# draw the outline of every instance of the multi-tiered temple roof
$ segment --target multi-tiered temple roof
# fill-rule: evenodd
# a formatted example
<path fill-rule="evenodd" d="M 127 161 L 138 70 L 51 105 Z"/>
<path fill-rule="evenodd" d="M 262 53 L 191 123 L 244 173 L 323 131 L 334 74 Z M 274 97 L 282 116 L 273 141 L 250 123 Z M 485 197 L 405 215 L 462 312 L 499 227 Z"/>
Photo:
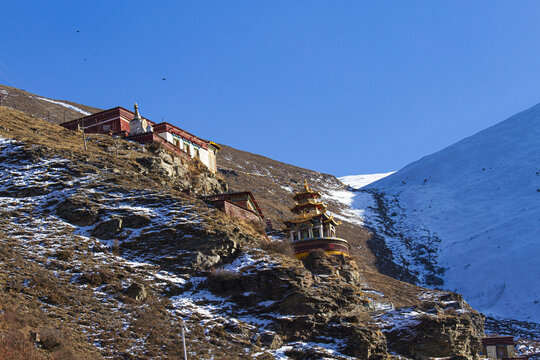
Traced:
<path fill-rule="evenodd" d="M 296 215 L 292 218 L 284 221 L 286 228 L 290 235 L 295 255 L 298 258 L 303 258 L 311 251 L 319 249 L 323 250 L 329 254 L 349 254 L 349 248 L 348 241 L 335 237 L 335 229 L 341 223 L 335 220 L 333 216 L 327 213 L 327 207 L 320 199 L 322 194 L 310 188 L 306 180 L 303 190 L 294 195 L 295 205 L 289 210 Z"/>

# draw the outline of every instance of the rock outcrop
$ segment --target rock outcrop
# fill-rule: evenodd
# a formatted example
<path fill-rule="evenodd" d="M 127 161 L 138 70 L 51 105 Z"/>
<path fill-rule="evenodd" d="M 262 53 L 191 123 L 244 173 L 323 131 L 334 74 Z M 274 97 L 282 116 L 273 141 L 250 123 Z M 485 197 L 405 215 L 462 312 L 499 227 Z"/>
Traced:
<path fill-rule="evenodd" d="M 270 312 L 274 313 L 272 329 L 281 342 L 305 341 L 321 341 L 320 339 L 339 338 L 343 344 L 340 350 L 343 354 L 361 359 L 385 359 L 389 357 L 389 351 L 415 359 L 427 359 L 432 356 L 437 357 L 455 355 L 475 357 L 479 350 L 479 338 L 482 334 L 482 318 L 461 299 L 447 293 L 439 298 L 429 301 L 421 301 L 415 313 L 406 326 L 386 328 L 384 321 L 372 321 L 380 316 L 375 306 L 362 291 L 363 282 L 362 275 L 353 259 L 326 255 L 323 251 L 311 253 L 303 262 L 285 258 L 261 258 L 254 262 L 247 253 L 243 255 L 251 265 L 238 268 L 235 263 L 211 274 L 208 278 L 206 286 L 218 295 L 227 297 L 253 314 L 264 316 Z M 275 347 L 273 336 L 265 335 L 262 340 Z M 401 313 L 399 309 L 391 311 L 383 316 Z M 432 306 L 440 311 L 432 314 L 436 310 L 424 309 Z M 396 316 L 396 322 L 390 322 L 392 327 L 399 322 Z"/>
<path fill-rule="evenodd" d="M 145 157 L 141 157 L 136 160 L 139 165 L 139 172 L 144 175 L 160 176 L 169 180 L 173 186 L 182 191 L 198 194 L 213 194 L 222 193 L 227 191 L 227 184 L 221 177 L 217 177 L 213 174 L 199 161 L 194 158 L 189 162 L 169 152 L 158 144 L 153 144 L 149 149 L 149 155 Z"/>
<path fill-rule="evenodd" d="M 67 198 L 56 207 L 56 214 L 64 220 L 74 225 L 81 226 L 89 226 L 95 224 L 99 218 L 99 213 L 98 208 L 94 205 L 84 196 Z"/>
<path fill-rule="evenodd" d="M 435 357 L 477 358 L 481 350 L 481 338 L 484 332 L 484 317 L 472 309 L 463 299 L 460 295 L 453 293 L 441 293 L 426 298 L 423 302 L 416 306 L 394 310 L 381 316 L 379 323 L 388 341 L 388 347 L 397 353 L 414 359 L 425 360 Z"/>

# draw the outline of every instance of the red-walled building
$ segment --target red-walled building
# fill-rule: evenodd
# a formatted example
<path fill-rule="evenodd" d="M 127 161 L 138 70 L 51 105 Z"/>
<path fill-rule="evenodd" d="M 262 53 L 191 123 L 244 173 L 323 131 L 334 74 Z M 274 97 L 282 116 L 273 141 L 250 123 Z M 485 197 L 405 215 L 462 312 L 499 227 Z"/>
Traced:
<path fill-rule="evenodd" d="M 127 136 L 130 131 L 130 122 L 134 117 L 134 113 L 122 107 L 116 107 L 111 109 L 103 111 L 61 124 L 63 126 L 72 130 L 76 130 L 83 127 L 86 133 L 110 133 L 116 135 L 120 135 Z M 146 120 L 151 124 L 154 124 L 150 120 Z"/>
<path fill-rule="evenodd" d="M 216 154 L 221 148 L 213 142 L 200 138 L 167 122 L 156 123 L 140 116 L 137 104 L 135 104 L 135 112 L 132 112 L 122 107 L 117 107 L 80 118 L 61 124 L 63 126 L 72 130 L 82 129 L 88 133 L 95 133 L 108 134 L 121 137 L 144 144 L 156 142 L 160 143 L 183 158 L 188 159 L 197 158 L 213 172 L 217 172 Z"/>
<path fill-rule="evenodd" d="M 200 199 L 207 203 L 228 214 L 231 216 L 247 220 L 262 222 L 264 218 L 262 211 L 251 192 L 232 192 L 234 193 L 229 193 L 206 196 L 200 197 Z"/>

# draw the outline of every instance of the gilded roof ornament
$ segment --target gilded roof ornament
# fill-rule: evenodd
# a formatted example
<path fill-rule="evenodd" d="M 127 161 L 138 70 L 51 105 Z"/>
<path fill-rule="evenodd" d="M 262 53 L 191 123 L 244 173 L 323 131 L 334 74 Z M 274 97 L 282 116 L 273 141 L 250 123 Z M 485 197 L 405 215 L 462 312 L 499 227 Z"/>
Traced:
<path fill-rule="evenodd" d="M 134 119 L 140 119 L 140 116 L 138 108 L 138 105 L 135 101 L 134 106 L 134 113 L 135 111 Z"/>

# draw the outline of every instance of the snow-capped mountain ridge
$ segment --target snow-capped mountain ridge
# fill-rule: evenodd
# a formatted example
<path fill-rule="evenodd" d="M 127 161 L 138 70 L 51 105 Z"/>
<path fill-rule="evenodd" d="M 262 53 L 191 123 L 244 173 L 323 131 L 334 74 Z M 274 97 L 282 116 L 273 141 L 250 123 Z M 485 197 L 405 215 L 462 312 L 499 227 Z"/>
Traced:
<path fill-rule="evenodd" d="M 408 165 L 396 173 L 370 184 L 366 188 L 381 195 L 388 204 L 390 216 L 401 230 L 423 227 L 440 240 L 434 259 L 444 270 L 442 277 L 445 288 L 458 291 L 477 308 L 490 315 L 540 322 L 540 286 L 535 278 L 535 271 L 540 265 L 540 246 L 537 241 L 540 228 L 540 105 L 536 105 L 468 138 Z M 414 251 L 425 244 L 419 234 L 410 231 L 405 234 L 407 243 L 400 239 L 388 239 L 387 244 L 394 253 L 404 253 L 420 262 Z"/>

